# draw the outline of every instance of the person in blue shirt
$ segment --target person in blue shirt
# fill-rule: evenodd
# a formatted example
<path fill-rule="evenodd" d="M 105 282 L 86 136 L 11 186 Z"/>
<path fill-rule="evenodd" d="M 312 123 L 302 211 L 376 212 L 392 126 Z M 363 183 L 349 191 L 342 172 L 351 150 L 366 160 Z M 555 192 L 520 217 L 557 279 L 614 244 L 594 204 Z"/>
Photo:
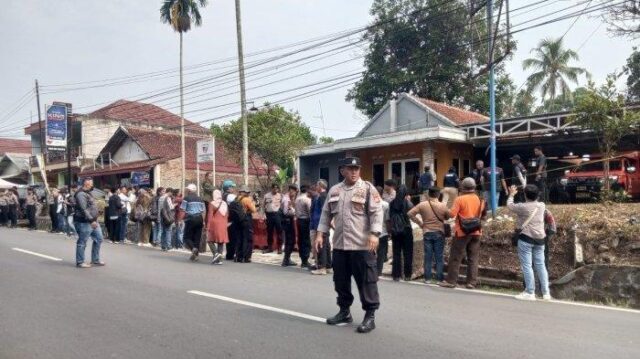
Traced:
<path fill-rule="evenodd" d="M 191 250 L 192 254 L 190 258 L 191 261 L 197 261 L 199 255 L 206 212 L 204 203 L 201 198 L 197 194 L 197 188 L 195 184 L 189 184 L 186 188 L 186 195 L 181 203 L 180 207 L 185 213 L 185 223 L 183 240 L 187 248 Z"/>
<path fill-rule="evenodd" d="M 321 178 L 316 184 L 316 194 L 312 201 L 311 210 L 310 228 L 311 230 L 311 238 L 315 238 L 323 209 L 327 196 L 328 182 Z M 330 242 L 329 233 L 323 233 L 323 244 L 317 254 L 316 268 L 311 271 L 312 274 L 317 275 L 326 275 L 331 271 L 332 265 L 331 247 Z"/>
<path fill-rule="evenodd" d="M 444 187 L 442 191 L 442 202 L 447 204 L 447 207 L 450 208 L 458 195 L 458 191 L 460 182 L 457 172 L 458 172 L 455 166 L 451 166 L 448 171 L 444 178 Z"/>
<path fill-rule="evenodd" d="M 426 192 L 429 188 L 433 187 L 434 184 L 433 177 L 430 170 L 430 166 L 426 165 L 424 168 L 424 172 L 420 177 L 419 179 L 420 191 L 421 194 Z"/>

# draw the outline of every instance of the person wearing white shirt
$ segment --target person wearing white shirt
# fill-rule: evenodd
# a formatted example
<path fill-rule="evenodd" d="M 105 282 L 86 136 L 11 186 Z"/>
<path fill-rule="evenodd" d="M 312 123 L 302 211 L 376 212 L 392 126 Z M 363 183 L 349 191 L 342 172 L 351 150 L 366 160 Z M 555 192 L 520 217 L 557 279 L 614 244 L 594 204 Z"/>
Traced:
<path fill-rule="evenodd" d="M 120 243 L 122 244 L 126 243 L 127 239 L 126 240 L 127 232 L 128 220 L 128 216 L 131 211 L 131 203 L 128 194 L 128 190 L 126 186 L 121 186 L 118 196 L 126 209 L 122 211 L 118 220 L 119 221 L 120 239 L 121 237 Z"/>

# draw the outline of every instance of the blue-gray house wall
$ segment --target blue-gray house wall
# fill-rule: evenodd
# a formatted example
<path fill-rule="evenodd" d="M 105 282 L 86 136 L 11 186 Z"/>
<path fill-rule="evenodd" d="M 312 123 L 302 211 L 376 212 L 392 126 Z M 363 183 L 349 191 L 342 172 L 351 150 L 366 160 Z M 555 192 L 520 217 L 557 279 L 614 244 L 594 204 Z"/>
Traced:
<path fill-rule="evenodd" d="M 312 184 L 316 182 L 320 179 L 320 173 L 322 168 L 327 168 L 329 176 L 329 186 L 335 185 L 340 181 L 338 167 L 339 163 L 346 155 L 342 152 L 336 153 L 299 157 L 300 181 L 301 184 Z"/>
<path fill-rule="evenodd" d="M 419 105 L 408 97 L 401 95 L 397 101 L 396 109 L 397 113 L 396 118 L 396 131 L 403 131 L 420 129 L 429 127 L 442 126 L 451 126 L 451 123 L 443 119 L 437 114 L 429 111 L 423 106 Z M 360 136 L 363 137 L 384 134 L 390 132 L 391 114 L 391 107 L 388 103 L 367 125 Z"/>

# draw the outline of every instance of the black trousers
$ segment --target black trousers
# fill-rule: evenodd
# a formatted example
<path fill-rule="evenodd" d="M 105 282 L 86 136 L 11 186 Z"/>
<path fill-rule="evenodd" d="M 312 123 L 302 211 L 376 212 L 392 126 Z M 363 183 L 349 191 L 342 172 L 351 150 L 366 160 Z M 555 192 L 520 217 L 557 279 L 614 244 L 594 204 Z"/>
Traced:
<path fill-rule="evenodd" d="M 29 224 L 29 229 L 35 230 L 36 228 L 36 205 L 27 205 L 26 208 L 26 213 Z"/>
<path fill-rule="evenodd" d="M 366 251 L 355 251 L 333 250 L 333 268 L 334 272 L 333 277 L 335 289 L 338 296 L 337 303 L 340 308 L 348 308 L 353 304 L 354 298 L 351 289 L 351 277 L 354 278 L 357 286 L 363 310 L 367 311 L 379 309 L 380 302 L 377 283 L 378 279 L 376 254 Z"/>
<path fill-rule="evenodd" d="M 388 245 L 389 237 L 387 234 L 386 236 L 380 237 L 379 240 L 379 244 L 377 252 L 377 263 L 378 275 L 380 276 L 382 273 L 384 263 L 387 262 L 388 258 L 387 259 L 388 251 Z"/>
<path fill-rule="evenodd" d="M 0 226 L 4 226 L 7 224 L 8 216 L 8 206 L 0 206 Z"/>
<path fill-rule="evenodd" d="M 318 251 L 318 261 L 317 265 L 320 270 L 320 268 L 331 269 L 332 267 L 332 259 L 330 241 L 328 233 L 323 233 L 323 244 L 322 248 Z"/>
<path fill-rule="evenodd" d="M 185 220 L 184 237 L 184 242 L 186 246 L 190 251 L 196 248 L 200 251 L 200 245 L 202 238 L 203 220 L 201 215 L 197 215 L 189 217 Z"/>
<path fill-rule="evenodd" d="M 279 212 L 272 212 L 270 213 L 266 213 L 267 233 L 267 239 L 268 249 L 273 249 L 273 235 L 275 230 L 276 242 L 279 249 L 282 243 L 282 219 Z"/>
<path fill-rule="evenodd" d="M 17 204 L 13 204 L 8 206 L 8 210 L 9 214 L 8 218 L 10 222 L 10 224 L 12 228 L 17 227 L 18 211 Z"/>
<path fill-rule="evenodd" d="M 547 185 L 546 183 L 547 179 L 545 178 L 541 178 L 535 182 L 534 184 L 538 187 L 539 191 L 539 201 L 547 203 L 548 201 L 548 196 Z"/>
<path fill-rule="evenodd" d="M 284 242 L 285 246 L 284 251 L 284 259 L 285 261 L 290 259 L 290 256 L 293 251 L 295 244 L 295 237 L 294 222 L 293 217 L 284 216 L 282 221 L 282 225 L 284 234 Z"/>
<path fill-rule="evenodd" d="M 241 236 L 239 242 L 236 246 L 236 261 L 245 261 L 250 260 L 253 248 L 253 221 L 251 215 L 247 215 L 247 219 L 241 224 Z"/>
<path fill-rule="evenodd" d="M 310 227 L 310 219 L 306 218 L 298 218 L 297 221 L 298 237 L 299 252 L 302 263 L 308 263 L 309 258 L 311 250 Z"/>
<path fill-rule="evenodd" d="M 227 227 L 229 242 L 227 245 L 226 260 L 233 260 L 235 257 L 237 249 L 237 245 L 240 241 L 239 239 L 242 234 L 241 229 L 238 229 L 238 226 L 234 223 Z"/>
<path fill-rule="evenodd" d="M 392 249 L 393 253 L 392 274 L 393 278 L 400 278 L 403 271 L 405 277 L 409 277 L 412 275 L 413 255 L 413 234 L 411 228 L 407 228 L 404 232 L 392 235 Z M 401 268 L 401 258 L 403 266 Z"/>
<path fill-rule="evenodd" d="M 49 215 L 51 219 L 52 232 L 57 232 L 59 229 L 57 217 L 56 208 L 55 204 L 49 204 Z"/>

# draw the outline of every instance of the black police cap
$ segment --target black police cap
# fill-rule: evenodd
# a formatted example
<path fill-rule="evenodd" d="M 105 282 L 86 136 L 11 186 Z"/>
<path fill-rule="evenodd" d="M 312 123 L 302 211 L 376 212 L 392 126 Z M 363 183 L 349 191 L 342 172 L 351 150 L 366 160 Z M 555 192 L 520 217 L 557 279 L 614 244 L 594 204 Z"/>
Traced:
<path fill-rule="evenodd" d="M 355 157 L 347 157 L 341 161 L 341 165 L 345 167 L 361 167 L 361 162 L 359 158 Z"/>

